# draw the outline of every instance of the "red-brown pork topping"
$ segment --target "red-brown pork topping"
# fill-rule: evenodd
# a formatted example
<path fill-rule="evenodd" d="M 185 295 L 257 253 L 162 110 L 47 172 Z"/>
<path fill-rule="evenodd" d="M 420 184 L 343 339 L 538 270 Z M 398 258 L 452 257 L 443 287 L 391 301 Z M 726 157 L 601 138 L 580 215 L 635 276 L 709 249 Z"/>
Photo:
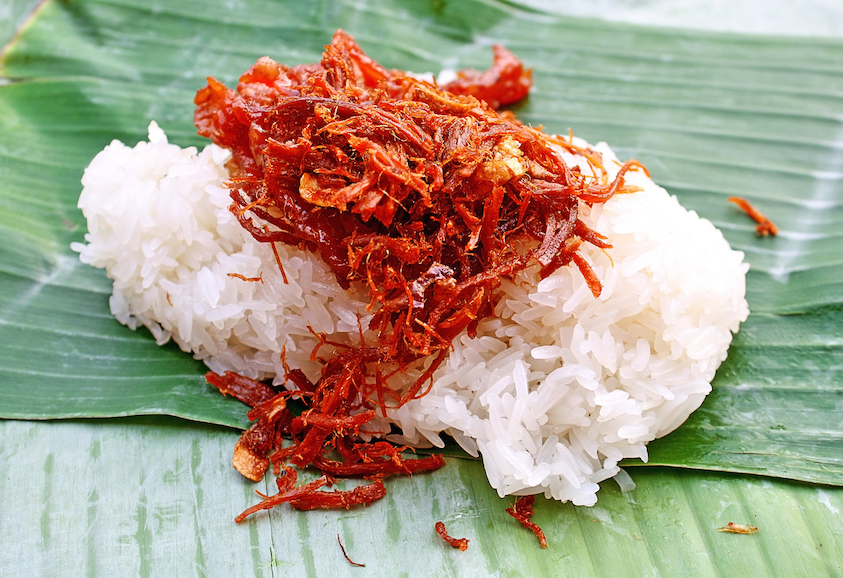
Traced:
<path fill-rule="evenodd" d="M 365 54 L 351 36 L 339 30 L 318 63 L 288 67 L 263 56 L 241 78 L 235 91 L 212 78 L 195 96 L 197 131 L 233 153 L 230 161 L 232 212 L 258 241 L 302 246 L 318 252 L 345 288 L 356 282 L 368 288 L 377 342 L 361 344 L 353 347 L 321 341 L 334 349 L 317 384 L 310 384 L 300 372 L 287 374 L 295 389 L 304 391 L 310 409 L 285 426 L 296 444 L 283 450 L 273 441 L 281 413 L 269 410 L 283 401 L 262 401 L 252 412 L 257 421 L 240 442 L 241 456 L 252 478 L 262 476 L 268 449 L 300 466 L 327 464 L 322 451 L 356 431 L 363 421 L 418 396 L 461 332 L 474 333 L 480 320 L 493 314 L 494 292 L 502 280 L 538 261 L 543 276 L 574 262 L 597 297 L 602 284 L 578 251 L 583 243 L 609 248 L 605 238 L 578 219 L 579 202 L 601 203 L 615 194 L 636 190 L 624 184 L 624 172 L 640 164 L 629 161 L 612 182 L 603 174 L 600 154 L 519 123 L 512 113 L 495 109 L 523 98 L 531 86 L 531 74 L 511 52 L 496 45 L 493 66 L 485 72 L 465 71 L 444 87 L 383 67 Z M 395 391 L 386 385 L 386 371 L 399 371 L 414 360 L 433 355 L 427 370 L 407 391 Z M 588 175 L 562 161 L 560 149 L 586 155 L 598 176 Z M 355 469 L 374 474 L 358 448 L 351 466 L 330 466 L 334 476 Z M 382 457 L 373 462 L 385 472 L 410 471 L 400 459 Z M 234 388 L 237 380 L 218 378 L 219 383 Z"/>

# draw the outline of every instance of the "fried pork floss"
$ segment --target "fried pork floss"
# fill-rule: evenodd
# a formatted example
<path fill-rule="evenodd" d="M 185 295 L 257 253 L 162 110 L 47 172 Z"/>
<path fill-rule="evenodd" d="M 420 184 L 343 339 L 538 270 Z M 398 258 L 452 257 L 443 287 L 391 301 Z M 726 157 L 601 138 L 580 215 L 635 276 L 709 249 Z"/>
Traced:
<path fill-rule="evenodd" d="M 509 514 L 517 520 L 526 528 L 532 531 L 539 541 L 541 548 L 547 548 L 548 544 L 546 538 L 542 529 L 535 523 L 531 519 L 534 513 L 533 507 L 535 498 L 533 495 L 519 497 L 513 505 L 505 510 Z"/>
<path fill-rule="evenodd" d="M 454 338 L 466 330 L 472 336 L 479 320 L 493 314 L 493 292 L 503 276 L 509 278 L 537 260 L 543 277 L 572 262 L 580 269 L 595 297 L 602 291 L 600 282 L 577 251 L 584 242 L 608 249 L 607 240 L 578 219 L 578 202 L 598 203 L 635 188 L 623 185 L 625 171 L 641 166 L 630 160 L 613 180 L 586 175 L 564 163 L 557 150 L 564 149 L 584 155 L 600 170 L 600 155 L 518 123 L 509 112 L 497 113 L 494 108 L 523 98 L 530 86 L 530 74 L 508 50 L 496 46 L 494 64 L 486 73 L 462 72 L 452 84 L 441 87 L 383 67 L 366 55 L 350 36 L 338 30 L 319 63 L 287 67 L 264 56 L 242 76 L 235 91 L 212 78 L 197 94 L 195 120 L 200 134 L 233 151 L 230 164 L 232 211 L 257 241 L 295 245 L 318 251 L 341 285 L 363 284 L 368 290 L 377 342 L 365 343 L 361 326 L 359 347 L 322 342 L 333 349 L 317 384 L 299 383 L 304 375 L 286 374 L 294 389 L 304 391 L 310 410 L 289 424 L 296 445 L 283 450 L 267 441 L 281 414 L 259 405 L 251 412 L 258 422 L 243 436 L 247 466 L 274 446 L 273 462 L 288 459 L 298 466 L 326 464 L 322 450 L 350 437 L 369 418 L 424 394 L 423 387 L 446 356 Z M 397 392 L 385 384 L 390 374 L 427 355 L 434 360 L 409 389 Z M 379 461 L 380 473 L 410 468 L 391 458 Z M 368 462 L 357 449 L 357 462 Z M 260 464 L 248 477 L 260 475 Z"/>
<path fill-rule="evenodd" d="M 435 523 L 435 530 L 446 543 L 453 547 L 463 551 L 467 550 L 468 546 L 469 540 L 465 538 L 457 538 L 451 537 L 448 533 L 445 525 L 441 520 Z"/>
<path fill-rule="evenodd" d="M 734 203 L 745 212 L 751 218 L 758 223 L 756 227 L 756 234 L 759 236 L 766 236 L 770 235 L 775 236 L 778 234 L 778 227 L 767 217 L 759 211 L 746 199 L 733 196 L 728 198 L 728 201 Z"/>
<path fill-rule="evenodd" d="M 373 412 L 365 412 L 351 416 L 326 416 L 309 410 L 294 418 L 284 401 L 289 395 L 308 393 L 300 390 L 277 393 L 263 383 L 230 372 L 220 375 L 211 372 L 206 375 L 206 380 L 222 392 L 254 407 L 249 413 L 249 418 L 255 422 L 240 438 L 235 447 L 233 462 L 235 468 L 248 478 L 257 481 L 262 479 L 270 463 L 267 453 L 273 451 L 271 459 L 276 465 L 278 493 L 271 496 L 260 494 L 262 501 L 246 510 L 234 519 L 238 524 L 254 513 L 285 503 L 298 510 L 329 509 L 347 509 L 360 505 L 367 505 L 385 496 L 386 490 L 381 478 L 395 474 L 410 474 L 438 469 L 444 465 L 444 459 L 440 454 L 413 460 L 404 460 L 399 453 L 405 448 L 397 448 L 386 442 L 354 444 L 344 434 L 371 419 Z M 372 482 L 349 490 L 328 492 L 319 490 L 333 483 L 336 477 L 366 476 L 376 478 Z M 291 456 L 294 464 L 303 466 L 311 463 L 323 473 L 321 477 L 308 483 L 297 486 L 298 474 L 294 468 L 280 464 Z M 322 458 L 323 445 L 328 433 L 333 435 L 333 444 L 346 461 L 338 462 Z M 282 449 L 283 435 L 291 435 L 294 441 L 292 446 Z M 303 452 L 312 452 L 313 456 L 301 458 Z"/>

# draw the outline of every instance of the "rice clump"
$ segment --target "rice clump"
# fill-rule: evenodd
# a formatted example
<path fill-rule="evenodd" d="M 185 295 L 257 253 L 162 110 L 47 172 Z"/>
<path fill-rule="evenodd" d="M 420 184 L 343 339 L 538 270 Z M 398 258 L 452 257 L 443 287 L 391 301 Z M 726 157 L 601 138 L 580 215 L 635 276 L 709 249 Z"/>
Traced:
<path fill-rule="evenodd" d="M 748 314 L 745 292 L 746 263 L 710 222 L 685 209 L 641 171 L 629 171 L 625 182 L 645 189 L 590 208 L 581 202 L 580 218 L 593 229 L 607 236 L 614 248 L 603 251 L 583 244 L 582 253 L 603 284 L 603 293 L 595 300 L 577 267 L 563 267 L 542 281 L 535 266 L 502 283 L 495 318 L 481 322 L 476 338 L 459 337 L 425 397 L 411 401 L 370 425 L 370 434 L 397 425 L 403 432 L 389 439 L 419 446 L 443 446 L 442 433 L 450 434 L 470 455 L 481 455 L 490 484 L 501 494 L 539 494 L 580 505 L 594 505 L 599 483 L 618 474 L 621 458 L 647 459 L 646 443 L 677 428 L 702 402 L 736 332 Z M 133 329 L 146 325 L 160 345 L 171 339 L 219 373 L 227 370 L 283 384 L 282 350 L 289 367 L 302 370 L 314 382 L 322 367 L 309 356 L 317 341 L 308 327 L 339 342 L 359 343 L 358 314 L 365 328 L 370 318 L 364 289 L 343 290 L 317 254 L 276 243 L 288 282 L 284 282 L 270 245 L 256 242 L 229 211 L 227 151 L 210 144 L 202 152 L 169 144 L 162 130 L 152 122 L 148 141 L 131 148 L 114 140 L 86 168 L 79 205 L 88 221 L 87 244 L 72 244 L 83 262 L 105 268 L 114 285 L 109 307 L 117 319 Z M 603 142 L 594 148 L 602 154 L 610 179 L 622 165 Z M 586 159 L 559 150 L 566 162 L 592 173 Z M 422 361 L 402 378 L 407 383 L 425 367 Z"/>

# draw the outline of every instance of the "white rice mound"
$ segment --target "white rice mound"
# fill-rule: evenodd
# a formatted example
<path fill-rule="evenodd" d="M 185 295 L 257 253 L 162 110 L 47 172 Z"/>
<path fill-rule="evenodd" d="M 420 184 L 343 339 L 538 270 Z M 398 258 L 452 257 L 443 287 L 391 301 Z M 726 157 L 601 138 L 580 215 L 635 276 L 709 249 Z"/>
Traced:
<path fill-rule="evenodd" d="M 442 446 L 441 432 L 451 435 L 468 453 L 481 455 L 490 484 L 501 494 L 539 494 L 580 505 L 594 505 L 599 482 L 618 475 L 621 458 L 647 459 L 646 443 L 675 429 L 699 407 L 740 323 L 746 319 L 745 276 L 748 266 L 711 223 L 685 208 L 641 171 L 629 171 L 624 180 L 645 190 L 617 196 L 591 208 L 581 202 L 580 219 L 607 237 L 613 248 L 604 251 L 586 244 L 581 251 L 603 284 L 602 294 L 595 300 L 577 267 L 564 267 L 540 282 L 535 266 L 502 283 L 495 318 L 481 322 L 476 338 L 459 337 L 427 395 L 390 412 L 369 429 L 384 431 L 394 422 L 403 432 L 392 440 L 419 446 Z M 342 290 L 328 267 L 314 254 L 276 243 L 289 283 L 284 283 L 270 245 L 255 241 L 229 212 L 229 190 L 224 187 L 228 152 L 211 144 L 200 153 L 169 144 L 162 130 L 152 122 L 148 141 L 131 148 L 115 140 L 86 168 L 79 205 L 88 221 L 87 244 L 72 244 L 83 262 L 105 269 L 115 284 L 109 306 L 117 319 L 131 328 L 146 325 L 161 345 L 171 338 L 218 373 L 229 369 L 251 377 L 283 379 L 282 358 L 316 382 L 321 366 L 309 358 L 317 341 L 308 327 L 339 342 L 359 343 L 358 314 L 365 328 L 369 319 L 365 292 Z M 621 165 L 604 143 L 597 145 L 611 179 Z M 592 171 L 585 159 L 559 150 L 567 163 Z M 424 361 L 404 378 L 407 383 L 423 369 Z"/>

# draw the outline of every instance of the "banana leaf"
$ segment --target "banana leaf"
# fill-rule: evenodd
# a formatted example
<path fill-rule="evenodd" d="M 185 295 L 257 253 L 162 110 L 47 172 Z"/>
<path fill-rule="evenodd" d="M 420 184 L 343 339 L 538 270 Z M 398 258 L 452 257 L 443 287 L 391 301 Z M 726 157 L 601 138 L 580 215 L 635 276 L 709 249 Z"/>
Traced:
<path fill-rule="evenodd" d="M 843 65 L 840 41 L 728 35 L 629 26 L 554 16 L 501 1 L 276 2 L 243 1 L 216 6 L 189 0 L 44 1 L 2 54 L 0 95 L 0 416 L 9 420 L 67 419 L 63 422 L 2 421 L 0 542 L 26 546 L 0 552 L 0 569 L 31 569 L 35 575 L 241 575 L 318 575 L 351 573 L 337 543 L 338 534 L 362 575 L 637 575 L 710 574 L 839 575 L 843 553 L 842 490 L 768 478 L 843 484 L 843 398 L 840 330 L 843 312 L 843 238 Z M 767 478 L 654 467 L 630 470 L 639 488 L 625 495 L 607 481 L 595 509 L 541 502 L 536 517 L 552 543 L 547 552 L 503 510 L 508 504 L 489 489 L 480 463 L 456 458 L 437 474 L 390 481 L 388 499 L 362 511 L 296 513 L 283 508 L 236 527 L 230 519 L 257 499 L 227 464 L 237 432 L 220 426 L 246 426 L 241 405 L 213 393 L 203 381 L 203 366 L 173 346 L 160 348 L 145 331 L 132 332 L 113 320 L 108 311 L 109 283 L 102 272 L 80 264 L 68 246 L 84 235 L 84 220 L 75 206 L 82 169 L 114 137 L 131 144 L 144 138 L 147 123 L 155 118 L 177 144 L 203 146 L 192 126 L 192 96 L 210 74 L 229 84 L 264 53 L 289 64 L 315 61 L 338 26 L 352 33 L 372 57 L 387 65 L 418 71 L 489 66 L 491 43 L 505 43 L 534 70 L 535 91 L 514 110 L 526 122 L 612 144 L 622 158 L 636 157 L 685 205 L 713 221 L 751 264 L 747 295 L 753 313 L 743 326 L 704 406 L 672 435 L 651 444 L 651 465 L 762 474 Z M 751 222 L 725 200 L 731 195 L 747 196 L 780 226 L 779 237 L 758 239 Z M 437 519 L 473 541 L 465 553 L 450 550 L 431 531 Z M 730 521 L 760 527 L 748 537 L 715 532 Z"/>

